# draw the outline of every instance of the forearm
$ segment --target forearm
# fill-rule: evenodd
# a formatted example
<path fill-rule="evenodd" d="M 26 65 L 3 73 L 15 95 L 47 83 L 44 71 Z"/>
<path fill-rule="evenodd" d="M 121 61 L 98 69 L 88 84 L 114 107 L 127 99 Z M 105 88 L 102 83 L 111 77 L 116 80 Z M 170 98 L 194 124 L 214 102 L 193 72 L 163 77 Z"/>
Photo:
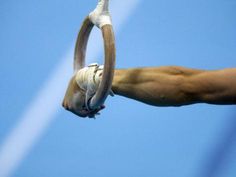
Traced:
<path fill-rule="evenodd" d="M 232 69 L 229 71 L 224 72 L 225 70 L 221 72 L 217 71 L 216 72 L 212 71 L 195 70 L 181 67 L 158 67 L 154 68 L 138 68 L 123 70 L 116 70 L 112 87 L 113 93 L 120 95 L 143 102 L 149 104 L 157 106 L 178 106 L 202 102 L 206 103 L 219 104 L 236 104 L 236 96 L 235 87 L 230 87 L 229 83 L 233 83 L 236 84 L 236 70 Z"/>

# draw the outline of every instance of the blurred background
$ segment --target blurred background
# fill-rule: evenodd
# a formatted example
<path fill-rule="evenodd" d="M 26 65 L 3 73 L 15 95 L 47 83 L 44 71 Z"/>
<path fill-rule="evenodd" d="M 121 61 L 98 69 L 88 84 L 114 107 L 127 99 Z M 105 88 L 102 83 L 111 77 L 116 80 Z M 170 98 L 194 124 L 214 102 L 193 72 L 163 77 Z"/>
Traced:
<path fill-rule="evenodd" d="M 19 1 L 7 0 L 0 0 L 0 82 L 0 177 L 75 177 L 103 177 L 107 176 L 118 177 L 158 177 L 236 177 L 236 113 L 235 106 L 220 106 L 200 104 L 176 108 L 160 108 L 146 105 L 123 97 L 117 96 L 110 98 L 106 101 L 106 108 L 96 120 L 79 118 L 61 107 L 62 98 L 72 73 L 73 51 L 75 40 L 82 21 L 97 4 L 97 0 L 84 1 L 80 0 L 52 0 L 48 1 L 24 0 Z M 116 38 L 117 58 L 116 68 L 174 65 L 203 69 L 220 69 L 236 66 L 236 0 L 158 0 L 154 1 L 136 0 L 109 0 Z M 103 49 L 102 38 L 99 30 L 94 28 L 89 43 L 87 54 L 87 61 L 103 63 Z"/>

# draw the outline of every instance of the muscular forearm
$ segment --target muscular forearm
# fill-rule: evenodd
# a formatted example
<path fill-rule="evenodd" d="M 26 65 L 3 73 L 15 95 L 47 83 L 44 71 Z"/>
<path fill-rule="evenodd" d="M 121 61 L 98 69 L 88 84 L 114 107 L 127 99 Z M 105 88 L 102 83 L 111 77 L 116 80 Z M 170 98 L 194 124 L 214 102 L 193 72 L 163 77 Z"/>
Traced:
<path fill-rule="evenodd" d="M 157 106 L 178 106 L 196 103 L 228 104 L 236 104 L 236 69 L 227 69 L 219 71 L 210 71 L 196 70 L 180 67 L 175 67 L 171 66 L 169 67 L 141 68 L 128 69 L 122 70 L 116 70 L 113 83 L 112 88 L 115 94 L 121 95 L 130 98 L 149 104 Z"/>

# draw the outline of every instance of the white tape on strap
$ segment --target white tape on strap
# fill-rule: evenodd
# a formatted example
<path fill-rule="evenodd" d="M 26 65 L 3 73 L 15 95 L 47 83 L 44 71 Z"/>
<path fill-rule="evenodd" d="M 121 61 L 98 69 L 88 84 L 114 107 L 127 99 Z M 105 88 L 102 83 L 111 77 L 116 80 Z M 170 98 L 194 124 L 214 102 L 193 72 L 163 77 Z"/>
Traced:
<path fill-rule="evenodd" d="M 98 4 L 94 11 L 93 11 L 89 14 L 89 18 L 93 24 L 97 26 L 98 28 L 102 28 L 102 26 L 107 25 L 112 25 L 111 17 L 109 13 L 108 7 L 109 3 L 109 0 L 99 0 Z"/>

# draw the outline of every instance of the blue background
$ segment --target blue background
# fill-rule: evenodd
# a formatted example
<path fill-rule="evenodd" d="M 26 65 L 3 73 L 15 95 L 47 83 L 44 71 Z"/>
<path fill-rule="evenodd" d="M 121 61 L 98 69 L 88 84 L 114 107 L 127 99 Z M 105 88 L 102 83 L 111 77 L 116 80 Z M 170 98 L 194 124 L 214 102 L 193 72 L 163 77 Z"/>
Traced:
<path fill-rule="evenodd" d="M 118 176 L 129 177 L 174 177 L 236 177 L 236 129 L 235 106 L 220 106 L 200 104 L 176 108 L 160 108 L 147 105 L 122 97 L 117 96 L 106 101 L 106 108 L 96 120 L 81 119 L 61 108 L 58 102 L 58 111 L 53 120 L 12 174 L 13 177 L 63 177 L 67 176 L 92 177 Z M 116 28 L 117 68 L 124 68 L 146 66 L 176 65 L 202 69 L 220 69 L 236 66 L 236 10 L 236 0 L 166 0 L 148 1 L 142 0 L 118 32 Z M 0 107 L 0 146 L 17 123 L 21 121 L 21 115 L 29 106 L 42 85 L 73 44 L 83 19 L 96 6 L 97 0 L 84 1 L 80 0 L 55 1 L 37 0 L 7 1 L 1 0 L 0 5 L 0 82 L 0 94 L 1 98 Z M 122 12 L 122 8 L 117 10 Z"/>

